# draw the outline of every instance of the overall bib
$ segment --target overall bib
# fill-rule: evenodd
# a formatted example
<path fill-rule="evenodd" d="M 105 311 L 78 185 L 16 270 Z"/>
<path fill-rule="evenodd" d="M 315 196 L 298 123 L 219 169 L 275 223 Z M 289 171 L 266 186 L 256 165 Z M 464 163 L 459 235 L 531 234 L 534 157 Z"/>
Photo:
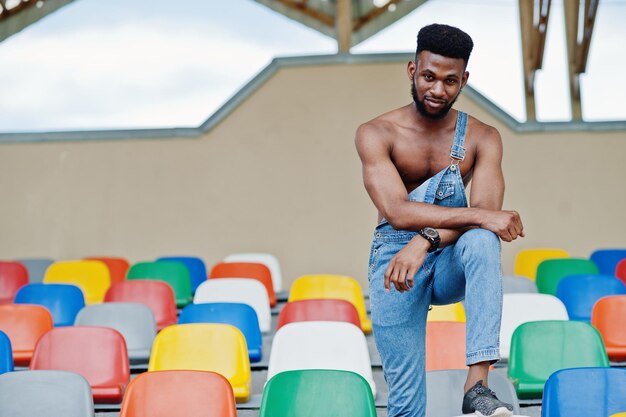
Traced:
<path fill-rule="evenodd" d="M 499 357 L 499 337 L 502 299 L 500 239 L 495 234 L 487 230 L 478 228 L 467 231 L 453 244 L 427 254 L 423 264 L 414 277 L 414 286 L 409 292 L 399 293 L 392 285 L 389 294 L 384 290 L 384 274 L 392 258 L 415 236 L 416 232 L 394 229 L 384 218 L 376 228 L 370 254 L 368 274 L 373 330 L 377 348 L 381 356 L 385 379 L 389 387 L 388 417 L 424 417 L 426 408 L 425 364 L 425 338 L 426 320 L 429 306 L 454 303 L 465 299 L 464 305 L 466 312 L 466 355 L 467 365 L 485 361 L 496 361 Z M 467 114 L 459 111 L 451 153 L 451 164 L 408 194 L 410 201 L 453 207 L 468 207 L 465 190 L 458 163 L 464 159 L 465 153 L 464 144 L 467 125 Z"/>

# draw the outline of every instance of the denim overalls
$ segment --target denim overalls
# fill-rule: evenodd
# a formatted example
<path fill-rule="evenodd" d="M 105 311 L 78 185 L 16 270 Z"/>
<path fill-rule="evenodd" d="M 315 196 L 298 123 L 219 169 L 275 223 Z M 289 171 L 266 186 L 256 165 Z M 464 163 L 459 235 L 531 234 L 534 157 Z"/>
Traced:
<path fill-rule="evenodd" d="M 464 305 L 466 312 L 466 360 L 468 365 L 484 361 L 494 361 L 499 359 L 499 337 L 502 301 L 500 240 L 495 234 L 484 229 L 472 229 L 465 233 L 454 243 L 427 255 L 423 264 L 414 277 L 414 286 L 409 292 L 399 293 L 393 286 L 388 294 L 384 288 L 384 274 L 391 260 L 417 233 L 411 231 L 395 230 L 384 218 L 376 228 L 371 250 L 368 275 L 373 329 L 377 348 L 381 356 L 385 378 L 389 386 L 388 417 L 424 417 L 426 408 L 425 362 L 425 333 L 427 313 L 430 305 L 449 304 L 465 299 Z M 467 114 L 459 111 L 451 154 L 451 164 L 408 194 L 409 200 L 449 207 L 468 207 L 463 182 L 458 164 L 465 156 L 464 142 L 467 123 Z"/>

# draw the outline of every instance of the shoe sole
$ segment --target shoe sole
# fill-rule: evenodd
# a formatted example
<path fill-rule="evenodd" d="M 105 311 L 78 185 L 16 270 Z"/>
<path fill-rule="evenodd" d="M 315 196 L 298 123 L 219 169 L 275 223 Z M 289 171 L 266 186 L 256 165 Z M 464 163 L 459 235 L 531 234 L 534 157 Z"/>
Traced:
<path fill-rule="evenodd" d="M 475 415 L 481 417 L 508 417 L 513 416 L 513 411 L 512 411 L 505 407 L 499 407 L 493 413 L 489 415 L 485 415 L 481 413 L 478 411 L 475 412 Z"/>

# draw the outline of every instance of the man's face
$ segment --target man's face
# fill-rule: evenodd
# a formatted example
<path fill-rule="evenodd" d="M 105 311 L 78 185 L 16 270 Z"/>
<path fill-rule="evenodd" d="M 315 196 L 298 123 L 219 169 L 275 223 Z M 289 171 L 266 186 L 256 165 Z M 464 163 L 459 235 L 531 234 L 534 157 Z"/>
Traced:
<path fill-rule="evenodd" d="M 463 59 L 449 58 L 426 51 L 421 51 L 416 62 L 410 62 L 407 70 L 411 81 L 411 93 L 417 109 L 420 114 L 430 119 L 437 120 L 445 117 L 460 94 L 462 87 L 466 84 L 469 73 L 465 71 L 465 65 Z"/>

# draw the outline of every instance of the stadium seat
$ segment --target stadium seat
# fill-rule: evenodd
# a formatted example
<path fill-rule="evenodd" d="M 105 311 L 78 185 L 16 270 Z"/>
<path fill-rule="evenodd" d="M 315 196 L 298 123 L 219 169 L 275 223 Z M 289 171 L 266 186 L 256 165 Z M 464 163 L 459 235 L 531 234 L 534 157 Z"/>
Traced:
<path fill-rule="evenodd" d="M 236 253 L 227 256 L 224 260 L 224 262 L 250 262 L 261 263 L 265 265 L 270 269 L 272 278 L 273 286 L 275 293 L 283 292 L 282 273 L 280 263 L 274 255 L 266 253 Z"/>
<path fill-rule="evenodd" d="M 102 327 L 72 326 L 52 329 L 42 336 L 36 346 L 30 366 L 31 370 L 61 370 L 78 373 L 84 377 L 90 384 L 95 403 L 120 403 L 126 387 L 130 380 L 129 361 L 124 337 L 114 329 Z"/>
<path fill-rule="evenodd" d="M 590 260 L 594 262 L 598 268 L 600 274 L 607 275 L 613 275 L 615 271 L 617 265 L 621 260 L 626 259 L 626 248 L 622 248 L 620 249 L 600 249 L 593 252 L 590 257 Z"/>
<path fill-rule="evenodd" d="M 542 261 L 549 259 L 569 258 L 569 253 L 562 249 L 552 248 L 534 248 L 532 249 L 525 249 L 518 252 L 515 257 L 514 266 L 514 274 L 520 276 L 524 276 L 534 281 L 535 280 L 538 266 Z"/>
<path fill-rule="evenodd" d="M 55 370 L 37 370 L 35 371 L 26 371 L 12 372 L 0 375 L 0 416 L 13 417 L 94 417 L 94 409 L 92 395 L 89 384 L 82 376 L 75 373 Z"/>
<path fill-rule="evenodd" d="M 278 319 L 277 330 L 286 324 L 294 322 L 309 321 L 338 321 L 351 323 L 360 328 L 360 321 L 358 312 L 352 303 L 345 300 L 335 299 L 309 299 L 289 302 L 281 309 Z"/>
<path fill-rule="evenodd" d="M 275 375 L 285 371 L 308 369 L 332 369 L 356 372 L 364 378 L 370 384 L 374 398 L 376 394 L 376 387 L 373 379 L 370 358 L 366 339 L 362 331 L 350 323 L 332 321 L 307 321 L 287 324 L 277 331 L 273 339 L 268 366 L 268 381 Z"/>
<path fill-rule="evenodd" d="M 156 336 L 156 324 L 153 313 L 147 305 L 139 303 L 109 302 L 96 305 L 87 306 L 78 313 L 75 324 L 78 326 L 93 326 L 108 327 L 117 330 L 124 338 L 126 345 L 129 359 L 131 363 L 148 363 L 153 342 Z"/>
<path fill-rule="evenodd" d="M 615 270 L 614 275 L 619 279 L 626 285 L 626 258 L 625 260 L 621 260 L 617 265 Z"/>
<path fill-rule="evenodd" d="M 29 282 L 34 283 L 39 283 L 43 282 L 44 277 L 48 267 L 55 262 L 51 259 L 45 258 L 21 258 L 16 260 L 25 266 L 28 271 Z"/>
<path fill-rule="evenodd" d="M 199 324 L 188 324 L 174 325 L 162 330 L 155 339 L 149 364 L 148 371 L 171 370 L 192 370 L 216 372 L 227 378 L 233 389 L 236 402 L 247 402 L 250 396 L 251 384 L 251 375 L 250 364 L 244 336 L 237 328 L 231 325 L 198 323 Z"/>
<path fill-rule="evenodd" d="M 30 283 L 21 288 L 16 295 L 14 302 L 17 304 L 35 304 L 43 306 L 48 309 L 52 316 L 55 327 L 70 326 L 74 324 L 75 317 L 78 313 L 85 305 L 85 299 L 82 291 L 78 286 L 70 284 L 56 284 Z"/>
<path fill-rule="evenodd" d="M 586 368 L 565 369 L 554 372 L 548 379 L 545 386 L 542 404 L 542 417 L 605 417 L 622 410 L 626 409 L 626 369 L 620 368 Z"/>
<path fill-rule="evenodd" d="M 4 332 L 9 338 L 11 342 L 13 359 L 15 365 L 22 366 L 27 366 L 30 362 L 36 344 L 40 337 L 49 330 L 53 328 L 53 322 L 52 317 L 47 309 L 38 305 L 14 304 L 8 304 L 4 305 L 0 305 L 0 330 Z"/>
<path fill-rule="evenodd" d="M 317 416 L 376 417 L 376 410 L 373 396 L 368 383 L 362 376 L 353 372 L 337 370 L 309 369 L 311 370 L 297 370 L 281 372 L 270 379 L 264 388 L 259 417 L 290 417 L 302 415 Z"/>
<path fill-rule="evenodd" d="M 502 360 L 508 360 L 509 356 L 512 336 L 517 327 L 526 322 L 552 320 L 569 320 L 567 311 L 561 300 L 554 296 L 546 294 L 521 294 L 504 294 L 500 334 L 500 355 Z"/>
<path fill-rule="evenodd" d="M 461 302 L 452 304 L 444 305 L 435 305 L 431 306 L 427 316 L 427 321 L 447 321 L 466 322 L 465 310 Z"/>
<path fill-rule="evenodd" d="M 179 262 L 161 261 L 156 262 L 142 262 L 132 265 L 128 272 L 127 277 L 128 280 L 142 279 L 163 281 L 169 284 L 172 288 L 174 292 L 177 307 L 183 307 L 191 302 L 192 298 L 191 283 L 189 271 L 185 265 Z"/>
<path fill-rule="evenodd" d="M 207 280 L 207 273 L 205 264 L 203 260 L 197 257 L 187 256 L 168 256 L 158 258 L 157 261 L 179 262 L 185 265 L 189 271 L 192 293 L 194 293 L 199 285 L 203 282 Z"/>
<path fill-rule="evenodd" d="M 565 258 L 563 259 L 554 259 L 546 260 L 540 263 L 537 269 L 537 275 L 536 280 L 538 291 L 544 294 L 556 295 L 556 290 L 561 279 L 569 275 L 592 274 L 598 274 L 598 270 L 595 264 L 591 260 L 576 258 Z"/>
<path fill-rule="evenodd" d="M 127 272 L 129 269 L 130 265 L 127 259 L 120 257 L 88 257 L 84 260 L 94 260 L 103 262 L 109 270 L 110 275 L 111 285 L 118 282 L 124 281 L 126 278 Z"/>
<path fill-rule="evenodd" d="M 11 343 L 9 337 L 2 331 L 0 331 L 0 374 L 8 372 L 12 372 L 14 368 L 13 360 Z"/>
<path fill-rule="evenodd" d="M 218 302 L 243 303 L 251 306 L 255 311 L 259 321 L 259 325 L 262 333 L 268 333 L 271 328 L 271 314 L 267 292 L 264 286 L 256 280 L 250 279 L 242 279 L 230 278 L 228 279 L 211 279 L 206 281 L 199 286 L 194 297 L 194 304 Z"/>
<path fill-rule="evenodd" d="M 44 277 L 44 283 L 54 283 L 73 284 L 79 287 L 83 292 L 86 304 L 90 304 L 99 303 L 103 301 L 105 294 L 111 283 L 109 270 L 103 262 L 91 260 L 82 260 L 78 261 L 58 261 L 49 266 Z"/>
<path fill-rule="evenodd" d="M 307 275 L 297 278 L 291 287 L 289 298 L 289 302 L 307 299 L 342 299 L 352 303 L 358 311 L 361 324 L 361 329 L 366 333 L 370 333 L 372 329 L 372 325 L 370 320 L 367 316 L 362 290 L 357 280 L 352 277 L 339 275 Z"/>
<path fill-rule="evenodd" d="M 621 413 L 612 414 L 610 417 L 626 417 L 626 412 L 619 412 Z"/>
<path fill-rule="evenodd" d="M 590 322 L 593 306 L 599 299 L 605 296 L 626 294 L 626 288 L 623 283 L 612 275 L 570 275 L 562 279 L 559 283 L 557 289 L 557 297 L 563 302 L 567 309 L 570 320 L 576 320 Z"/>
<path fill-rule="evenodd" d="M 427 322 L 426 329 L 426 371 L 453 369 L 466 369 L 466 332 L 465 323 L 459 322 L 452 322 L 437 321 L 433 322 Z"/>
<path fill-rule="evenodd" d="M 431 371 L 426 373 L 427 398 L 426 409 L 426 416 L 431 417 L 444 417 L 457 416 L 461 414 L 462 405 L 462 401 L 464 394 L 464 386 L 467 376 L 467 370 L 440 370 L 436 371 Z M 488 379 L 489 388 L 495 392 L 500 400 L 512 405 L 514 410 L 515 415 L 521 414 L 520 411 L 519 402 L 512 384 L 505 376 L 496 372 L 490 372 Z"/>
<path fill-rule="evenodd" d="M 271 273 L 268 267 L 260 263 L 234 262 L 222 262 L 213 266 L 208 277 L 212 278 L 248 278 L 257 280 L 264 285 L 268 294 L 269 303 L 272 308 L 276 306 L 277 301 L 272 282 Z"/>
<path fill-rule="evenodd" d="M 177 323 L 177 313 L 174 293 L 170 285 L 164 282 L 151 280 L 129 280 L 112 285 L 105 295 L 105 302 L 129 302 L 142 303 L 146 305 L 151 309 L 156 321 L 158 331 L 170 325 Z"/>
<path fill-rule="evenodd" d="M 123 400 L 119 417 L 170 417 L 174 416 L 197 417 L 237 417 L 235 401 L 230 383 L 222 375 L 213 372 L 186 370 L 176 370 L 172 371 L 162 371 L 148 372 L 138 375 L 129 385 Z"/>
<path fill-rule="evenodd" d="M 220 323 L 233 325 L 241 331 L 245 338 L 249 356 L 251 362 L 259 362 L 262 358 L 262 337 L 257 315 L 254 309 L 249 304 L 235 303 L 203 303 L 199 304 L 191 304 L 185 307 L 180 314 L 178 324 L 203 323 Z"/>
<path fill-rule="evenodd" d="M 539 321 L 525 323 L 519 326 L 512 335 L 511 350 L 508 369 L 508 375 L 515 387 L 519 398 L 540 398 L 545 384 L 549 376 L 554 372 L 561 369 L 577 367 L 609 367 L 609 361 L 599 333 L 590 325 L 584 322 L 568 321 Z"/>
<path fill-rule="evenodd" d="M 535 281 L 527 277 L 523 276 L 518 276 L 504 275 L 502 279 L 503 294 L 512 293 L 538 293 L 537 287 Z"/>
<path fill-rule="evenodd" d="M 0 261 L 0 304 L 13 303 L 14 298 L 18 290 L 29 282 L 28 273 L 27 269 L 23 265 L 18 262 L 14 262 Z"/>
<path fill-rule="evenodd" d="M 616 362 L 622 362 L 626 361 L 626 326 L 624 326 L 624 319 L 626 316 L 626 296 L 622 295 L 617 295 L 600 298 L 593 307 L 591 318 L 591 323 L 600 333 L 604 343 L 609 359 Z"/>

